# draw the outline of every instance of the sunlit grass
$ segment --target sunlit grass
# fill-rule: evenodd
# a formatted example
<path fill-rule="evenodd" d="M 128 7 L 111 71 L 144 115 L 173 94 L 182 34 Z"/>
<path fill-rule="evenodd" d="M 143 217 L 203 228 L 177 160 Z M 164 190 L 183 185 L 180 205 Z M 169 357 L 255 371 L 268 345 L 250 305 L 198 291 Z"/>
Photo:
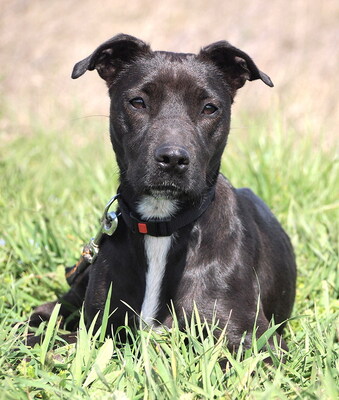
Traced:
<path fill-rule="evenodd" d="M 62 132 L 34 126 L 30 135 L 4 139 L 0 145 L 0 263 L 0 373 L 1 385 L 0 398 L 11 399 L 44 398 L 135 399 L 186 399 L 211 398 L 238 399 L 283 399 L 287 398 L 336 399 L 338 394 L 338 207 L 338 163 L 333 154 L 320 152 L 315 145 L 276 118 L 251 122 L 244 117 L 234 122 L 235 127 L 246 126 L 246 135 L 233 128 L 223 160 L 222 170 L 235 186 L 249 186 L 264 199 L 282 222 L 293 242 L 298 260 L 297 297 L 292 320 L 288 325 L 284 335 L 290 349 L 286 364 L 277 363 L 273 369 L 261 363 L 265 353 L 258 352 L 255 346 L 243 356 L 228 353 L 224 336 L 215 344 L 212 333 L 202 336 L 202 322 L 196 314 L 194 321 L 187 321 L 187 331 L 181 332 L 175 327 L 170 331 L 154 332 L 146 330 L 131 334 L 128 344 L 117 347 L 115 339 L 107 339 L 92 327 L 87 331 L 82 318 L 77 345 L 66 345 L 53 349 L 58 323 L 57 318 L 40 327 L 46 331 L 45 342 L 32 349 L 23 345 L 19 339 L 28 327 L 16 323 L 26 320 L 31 308 L 67 290 L 63 267 L 74 263 L 83 245 L 96 231 L 98 219 L 106 202 L 115 192 L 117 185 L 117 171 L 108 139 L 106 121 L 81 120 Z M 217 362 L 222 357 L 229 361 L 224 371 Z"/>

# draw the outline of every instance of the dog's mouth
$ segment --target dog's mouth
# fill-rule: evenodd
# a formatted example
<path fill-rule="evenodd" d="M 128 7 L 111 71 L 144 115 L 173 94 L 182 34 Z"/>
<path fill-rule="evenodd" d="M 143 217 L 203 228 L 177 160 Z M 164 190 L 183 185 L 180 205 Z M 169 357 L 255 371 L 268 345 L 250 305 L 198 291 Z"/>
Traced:
<path fill-rule="evenodd" d="M 186 192 L 183 188 L 179 186 L 174 183 L 165 181 L 161 184 L 155 185 L 150 186 L 146 188 L 146 194 L 148 194 L 158 199 L 178 199 L 184 196 L 185 196 Z"/>

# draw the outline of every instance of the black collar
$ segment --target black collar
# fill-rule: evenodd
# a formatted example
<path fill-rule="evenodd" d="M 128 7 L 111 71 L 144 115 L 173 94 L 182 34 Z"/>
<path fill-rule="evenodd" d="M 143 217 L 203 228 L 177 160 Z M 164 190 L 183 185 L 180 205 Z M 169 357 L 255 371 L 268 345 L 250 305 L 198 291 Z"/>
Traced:
<path fill-rule="evenodd" d="M 213 187 L 204 197 L 202 201 L 197 205 L 179 212 L 178 214 L 171 218 L 165 219 L 152 219 L 144 220 L 138 215 L 131 210 L 127 203 L 123 198 L 123 194 L 118 198 L 119 208 L 123 219 L 126 224 L 133 233 L 145 234 L 157 237 L 169 236 L 181 228 L 193 222 L 203 214 L 214 199 L 215 193 L 215 188 Z"/>

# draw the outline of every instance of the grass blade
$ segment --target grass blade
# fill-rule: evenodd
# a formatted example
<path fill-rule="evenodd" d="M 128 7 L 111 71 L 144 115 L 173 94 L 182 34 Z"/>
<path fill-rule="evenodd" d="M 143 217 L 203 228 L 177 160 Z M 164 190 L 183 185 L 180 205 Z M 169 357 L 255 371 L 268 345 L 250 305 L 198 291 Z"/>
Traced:
<path fill-rule="evenodd" d="M 49 347 L 51 342 L 51 340 L 57 328 L 57 320 L 59 313 L 61 305 L 60 303 L 57 303 L 54 308 L 48 323 L 47 326 L 45 335 L 41 346 L 40 359 L 41 364 L 43 365 L 45 364 L 46 356 Z"/>

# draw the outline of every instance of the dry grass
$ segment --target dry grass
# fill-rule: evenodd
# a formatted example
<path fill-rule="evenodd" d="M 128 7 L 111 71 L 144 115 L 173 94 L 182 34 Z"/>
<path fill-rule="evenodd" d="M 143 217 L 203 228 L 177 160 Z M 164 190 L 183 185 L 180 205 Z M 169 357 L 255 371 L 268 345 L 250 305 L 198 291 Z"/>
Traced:
<path fill-rule="evenodd" d="M 262 111 L 275 113 L 278 108 L 287 121 L 299 130 L 325 139 L 322 145 L 334 145 L 338 116 L 339 103 L 337 92 L 339 73 L 337 43 L 339 35 L 339 3 L 335 0 L 296 0 L 287 4 L 285 0 L 277 0 L 273 2 L 240 0 L 236 2 L 212 0 L 161 1 L 141 0 L 121 3 L 116 0 L 91 1 L 59 0 L 1 0 L 0 29 L 0 48 L 2 63 L 0 79 L 0 88 L 3 95 L 2 106 L 6 105 L 7 115 L 3 118 L 0 128 L 7 133 L 20 135 L 25 131 L 24 126 L 30 124 L 33 117 L 44 124 L 67 123 L 68 118 L 67 111 L 81 104 L 82 114 L 107 114 L 108 102 L 103 84 L 94 73 L 86 75 L 79 81 L 72 81 L 69 77 L 73 64 L 90 53 L 98 44 L 119 32 L 130 33 L 151 43 L 154 49 L 186 51 L 198 51 L 199 47 L 224 38 L 249 53 L 261 68 L 271 76 L 276 86 L 273 91 L 258 82 L 245 87 L 237 100 L 236 109 L 256 113 Z"/>

